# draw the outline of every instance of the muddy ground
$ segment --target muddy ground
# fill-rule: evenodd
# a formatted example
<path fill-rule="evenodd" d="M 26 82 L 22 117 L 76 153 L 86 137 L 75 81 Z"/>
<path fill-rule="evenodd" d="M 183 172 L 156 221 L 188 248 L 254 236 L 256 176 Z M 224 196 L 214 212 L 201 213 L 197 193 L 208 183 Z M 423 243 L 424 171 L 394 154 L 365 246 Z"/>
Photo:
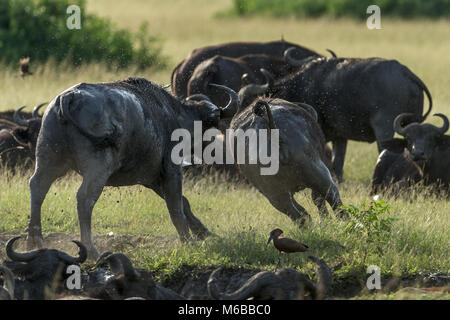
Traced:
<path fill-rule="evenodd" d="M 391 298 L 408 299 L 415 299 L 430 298 L 446 298 L 450 292 L 450 276 L 445 274 L 439 274 L 427 272 L 400 278 L 381 278 L 381 285 L 382 289 L 378 293 L 385 294 L 392 294 Z M 154 273 L 153 274 L 163 286 L 175 291 L 183 296 L 198 299 L 208 299 L 206 284 L 211 273 L 216 267 L 199 269 L 193 266 L 183 266 L 169 275 Z M 169 237 L 161 237 L 138 235 L 95 235 L 94 240 L 99 252 L 109 251 L 127 253 L 139 246 L 140 250 L 145 250 L 145 245 L 151 245 L 153 249 L 156 242 L 167 248 L 166 244 L 176 240 Z M 339 279 L 333 279 L 331 294 L 332 299 L 346 299 L 370 296 L 372 292 L 367 289 L 365 279 L 356 274 Z M 225 292 L 232 292 L 242 286 L 247 279 L 262 270 L 237 267 L 233 268 L 223 268 L 220 274 L 220 285 Z M 78 235 L 73 235 L 61 233 L 44 234 L 44 242 L 46 247 L 60 250 L 76 256 L 78 248 L 70 240 L 79 239 Z M 0 233 L 0 248 L 4 248 L 7 241 L 18 234 Z M 17 251 L 26 251 L 25 234 L 22 234 L 23 240 L 18 241 Z M 0 249 L 0 261 L 7 259 L 4 249 Z M 331 267 L 335 272 L 339 266 Z M 88 269 L 92 263 L 88 262 Z"/>

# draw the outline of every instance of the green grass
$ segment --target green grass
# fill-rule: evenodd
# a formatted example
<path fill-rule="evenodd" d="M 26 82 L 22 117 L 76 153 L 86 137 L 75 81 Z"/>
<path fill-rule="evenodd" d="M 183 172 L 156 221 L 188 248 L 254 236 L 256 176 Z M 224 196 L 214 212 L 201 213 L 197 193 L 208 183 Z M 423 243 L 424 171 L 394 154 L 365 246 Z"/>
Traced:
<path fill-rule="evenodd" d="M 90 0 L 87 5 L 91 11 L 112 19 L 119 27 L 136 30 L 142 22 L 148 21 L 151 34 L 159 34 L 163 41 L 163 54 L 170 57 L 169 69 L 154 71 L 122 70 L 114 73 L 100 63 L 82 66 L 76 69 L 66 66 L 58 67 L 52 62 L 42 65 L 30 65 L 34 75 L 23 79 L 17 76 L 17 70 L 0 69 L 1 96 L 0 111 L 25 105 L 31 107 L 43 101 L 50 101 L 63 90 L 79 82 L 93 82 L 117 80 L 130 76 L 142 76 L 159 83 L 170 83 L 170 70 L 194 48 L 229 41 L 263 41 L 277 39 L 284 35 L 285 39 L 305 45 L 323 53 L 326 47 L 335 50 L 339 56 L 378 56 L 397 59 L 409 67 L 425 82 L 433 95 L 434 103 L 433 112 L 442 112 L 450 116 L 450 77 L 446 70 L 450 70 L 450 41 L 450 21 L 409 21 L 383 20 L 383 30 L 370 31 L 361 23 L 350 20 L 304 19 L 273 20 L 265 18 L 219 19 L 215 14 L 229 6 L 229 1 L 181 0 L 166 1 L 148 0 L 122 1 Z M 278 254 L 272 245 L 266 246 L 269 233 L 274 228 L 281 228 L 287 236 L 307 243 L 311 248 L 310 254 L 321 256 L 333 267 L 336 287 L 348 281 L 365 282 L 367 276 L 361 262 L 357 236 L 345 232 L 346 222 L 335 218 L 321 219 L 311 200 L 309 191 L 298 193 L 295 198 L 311 213 L 312 223 L 301 230 L 275 208 L 257 191 L 245 185 L 233 185 L 205 179 L 201 181 L 184 181 L 184 194 L 189 199 L 193 211 L 216 236 L 184 245 L 179 242 L 164 202 L 154 192 L 139 186 L 120 188 L 106 188 L 95 206 L 93 216 L 93 229 L 97 246 L 102 250 L 120 251 L 131 256 L 138 266 L 147 268 L 161 276 L 173 275 L 186 266 L 199 269 L 220 266 L 245 267 L 270 270 L 276 266 Z M 366 265 L 376 264 L 381 268 L 382 276 L 412 276 L 422 272 L 442 272 L 448 274 L 450 267 L 450 201 L 430 196 L 426 190 L 418 190 L 412 200 L 384 198 L 391 206 L 390 216 L 398 219 L 394 224 L 388 242 L 382 245 L 382 254 L 375 253 L 369 256 Z M 80 236 L 76 208 L 76 192 L 81 180 L 77 175 L 70 175 L 56 182 L 48 194 L 43 206 L 42 222 L 44 234 L 60 232 L 69 235 L 67 239 Z M 370 177 L 378 156 L 375 144 L 349 142 L 344 171 L 345 184 L 339 185 L 343 203 L 360 206 L 368 197 Z M 12 177 L 0 172 L 0 235 L 24 233 L 29 213 L 29 195 L 28 180 L 30 172 Z M 316 267 L 306 260 L 306 254 L 295 254 L 283 259 L 283 266 L 292 266 L 312 276 Z M 430 117 L 430 122 L 439 122 Z"/>

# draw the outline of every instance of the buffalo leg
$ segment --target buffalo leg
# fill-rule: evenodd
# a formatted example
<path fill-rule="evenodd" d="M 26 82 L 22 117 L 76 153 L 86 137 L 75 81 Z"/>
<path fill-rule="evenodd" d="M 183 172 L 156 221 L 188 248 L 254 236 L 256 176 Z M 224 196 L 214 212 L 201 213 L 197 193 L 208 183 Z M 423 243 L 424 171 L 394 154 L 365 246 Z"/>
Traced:
<path fill-rule="evenodd" d="M 57 165 L 53 165 L 46 161 L 43 164 L 43 159 L 38 157 L 37 160 L 35 173 L 34 173 L 29 182 L 30 192 L 30 204 L 31 210 L 28 228 L 27 247 L 30 250 L 37 247 L 42 249 L 43 243 L 42 229 L 41 222 L 41 210 L 42 204 L 50 187 L 55 180 L 67 172 L 67 167 L 61 166 L 61 162 Z M 49 170 L 43 169 L 45 168 L 52 168 Z"/>
<path fill-rule="evenodd" d="M 183 210 L 186 217 L 190 229 L 197 238 L 202 239 L 206 238 L 208 236 L 212 234 L 192 212 L 188 201 L 183 195 Z"/>
<path fill-rule="evenodd" d="M 339 191 L 335 183 L 332 178 L 330 173 L 327 167 L 321 162 L 319 165 L 312 167 L 311 173 L 314 173 L 310 176 L 314 179 L 309 180 L 313 182 L 311 186 L 312 192 L 313 200 L 317 206 L 317 204 L 322 205 L 317 199 L 318 203 L 314 200 L 314 196 L 318 199 L 325 199 L 330 205 L 337 214 L 341 217 L 345 217 L 347 213 L 341 209 L 342 203 L 340 196 Z M 321 210 L 320 206 L 318 210 Z"/>
<path fill-rule="evenodd" d="M 290 217 L 293 221 L 297 223 L 297 222 L 302 226 L 308 218 L 309 221 L 310 216 L 304 208 L 296 202 L 291 193 L 285 192 L 287 193 L 274 194 L 270 194 L 266 195 L 271 204 L 278 210 Z"/>
<path fill-rule="evenodd" d="M 99 254 L 95 247 L 92 235 L 91 225 L 92 213 L 94 206 L 101 194 L 109 176 L 109 174 L 102 172 L 88 172 L 83 175 L 83 181 L 77 193 L 77 208 L 80 227 L 81 242 L 87 246 L 89 257 L 92 259 L 98 259 Z"/>
<path fill-rule="evenodd" d="M 377 116 L 379 117 L 376 117 L 371 121 L 371 125 L 375 134 L 376 140 L 377 141 L 378 153 L 381 153 L 382 150 L 381 143 L 382 142 L 386 140 L 392 139 L 394 136 L 394 132 L 392 124 L 388 126 L 389 120 L 387 120 L 385 116 Z"/>
<path fill-rule="evenodd" d="M 332 142 L 333 151 L 332 160 L 334 173 L 335 173 L 339 183 L 343 181 L 343 169 L 346 151 L 347 144 L 347 140 L 345 139 L 337 139 Z"/>
<path fill-rule="evenodd" d="M 161 186 L 161 190 L 156 192 L 164 198 L 172 221 L 177 231 L 182 242 L 184 242 L 190 239 L 188 220 L 185 215 L 183 209 L 182 186 L 182 176 L 181 167 L 170 164 L 168 168 L 165 170 L 166 174 L 162 177 Z"/>
<path fill-rule="evenodd" d="M 324 216 L 329 216 L 329 213 L 326 206 L 326 199 L 319 193 L 313 190 L 312 189 L 311 196 L 314 203 L 317 207 L 319 211 L 320 214 Z"/>
<path fill-rule="evenodd" d="M 182 195 L 183 205 L 182 203 L 183 212 L 186 218 L 187 223 L 189 228 L 196 237 L 200 239 L 205 239 L 208 235 L 212 234 L 192 212 L 188 200 Z M 165 199 L 165 195 L 161 187 L 155 187 L 147 186 L 145 187 L 152 188 L 161 198 Z"/>

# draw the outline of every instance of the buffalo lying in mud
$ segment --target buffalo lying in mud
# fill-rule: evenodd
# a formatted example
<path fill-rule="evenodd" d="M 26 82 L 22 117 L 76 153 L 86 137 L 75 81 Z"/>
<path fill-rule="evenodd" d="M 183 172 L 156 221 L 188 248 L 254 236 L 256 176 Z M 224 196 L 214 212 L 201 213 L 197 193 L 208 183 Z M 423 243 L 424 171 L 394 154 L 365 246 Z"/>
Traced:
<path fill-rule="evenodd" d="M 87 295 L 95 298 L 109 300 L 121 300 L 136 297 L 152 300 L 178 300 L 187 299 L 164 287 L 155 282 L 148 271 L 134 268 L 130 260 L 124 254 L 118 253 L 105 252 L 101 255 L 95 266 L 100 266 L 105 263 L 108 264 L 113 275 L 107 279 L 100 286 L 96 285 L 85 286 L 84 290 Z"/>
<path fill-rule="evenodd" d="M 310 217 L 306 210 L 294 200 L 294 193 L 309 187 L 312 191 L 312 199 L 322 215 L 329 215 L 325 201 L 342 217 L 347 214 L 339 208 L 342 204 L 338 189 L 330 173 L 331 163 L 326 155 L 326 146 L 323 134 L 317 122 L 317 114 L 311 106 L 302 103 L 296 104 L 280 99 L 264 99 L 258 100 L 235 115 L 231 122 L 230 128 L 236 132 L 242 130 L 246 132 L 266 130 L 272 135 L 272 130 L 278 130 L 279 135 L 278 152 L 278 171 L 273 173 L 262 174 L 262 170 L 269 168 L 259 162 L 252 165 L 249 160 L 243 163 L 239 159 L 235 134 L 229 137 L 228 146 L 232 150 L 241 174 L 267 198 L 273 206 L 294 220 L 302 224 Z M 265 148 L 273 154 L 277 150 L 276 139 L 270 143 L 262 141 L 257 142 L 250 138 L 245 140 L 245 155 L 250 156 L 250 150 L 256 147 L 260 155 L 260 148 Z"/>
<path fill-rule="evenodd" d="M 13 261 L 5 261 L 5 265 L 0 271 L 3 270 L 5 274 L 5 281 L 11 298 L 20 300 L 25 299 L 33 300 L 36 299 L 45 299 L 52 298 L 55 293 L 64 289 L 64 281 L 67 276 L 66 270 L 69 265 L 78 265 L 84 262 L 87 257 L 87 250 L 79 241 L 73 241 L 79 248 L 79 257 L 73 257 L 61 251 L 53 249 L 41 249 L 29 252 L 23 253 L 16 252 L 13 248 L 14 243 L 21 237 L 17 236 L 9 240 L 6 245 L 6 254 Z M 4 271 L 7 269 L 11 270 L 11 272 Z M 16 275 L 16 279 L 10 277 Z"/>
<path fill-rule="evenodd" d="M 282 57 L 285 50 L 291 47 L 297 48 L 297 52 L 295 54 L 295 59 L 301 59 L 312 56 L 320 57 L 320 55 L 313 51 L 298 45 L 281 40 L 263 43 L 257 42 L 233 42 L 199 48 L 192 51 L 187 58 L 182 61 L 172 72 L 171 81 L 172 91 L 174 95 L 180 98 L 186 98 L 188 95 L 188 83 L 196 67 L 203 61 L 211 58 L 217 55 L 234 58 L 250 54 L 263 54 L 278 57 Z"/>
<path fill-rule="evenodd" d="M 25 119 L 21 117 L 21 110 L 25 107 L 22 107 L 15 111 L 13 117 L 14 122 L 7 120 L 0 119 L 0 125 L 6 125 L 0 131 L 0 157 L 2 165 L 14 172 L 16 167 L 31 168 L 34 163 L 34 157 L 38 134 L 39 134 L 41 123 L 41 118 L 38 112 L 46 103 L 43 103 L 35 108 L 30 116 Z"/>
<path fill-rule="evenodd" d="M 403 126 L 404 118 L 409 119 L 413 116 L 410 114 L 401 114 L 395 120 L 393 125 L 395 132 L 404 137 L 400 142 L 409 152 L 413 161 L 419 165 L 423 173 L 423 180 L 425 185 L 440 185 L 443 191 L 448 193 L 450 189 L 450 157 L 450 136 L 445 134 L 449 128 L 449 119 L 444 115 L 439 113 L 434 115 L 444 120 L 441 128 L 430 124 L 418 123 L 416 122 Z"/>
<path fill-rule="evenodd" d="M 220 293 L 217 284 L 217 279 L 220 269 L 215 270 L 211 275 L 207 285 L 209 294 L 213 299 L 220 300 L 243 300 L 251 298 L 258 300 L 298 300 L 309 299 L 318 300 L 327 299 L 331 285 L 332 279 L 332 274 L 330 269 L 322 259 L 311 256 L 309 258 L 314 262 L 318 264 L 317 277 L 317 283 L 312 282 L 306 276 L 295 270 L 288 268 L 283 269 L 276 272 L 263 271 L 258 273 L 252 277 L 240 288 L 234 292 L 230 293 Z"/>
<path fill-rule="evenodd" d="M 430 113 L 432 106 L 432 100 L 431 95 L 423 82 L 405 66 L 394 60 L 389 60 L 378 58 L 361 59 L 357 58 L 312 58 L 307 61 L 294 59 L 291 55 L 297 49 L 291 48 L 285 52 L 286 61 L 295 66 L 301 66 L 297 72 L 275 82 L 273 86 L 267 90 L 256 90 L 257 94 L 264 92 L 274 98 L 279 98 L 294 102 L 299 101 L 309 104 L 315 108 L 318 114 L 319 122 L 327 141 L 331 141 L 333 145 L 333 167 L 338 179 L 342 181 L 344 159 L 348 140 L 371 142 L 377 141 L 379 152 L 381 152 L 381 143 L 392 138 L 394 134 L 392 125 L 395 117 L 402 113 L 410 113 L 410 118 L 404 120 L 411 122 L 422 122 Z M 422 116 L 423 106 L 423 90 L 429 99 L 429 110 Z M 258 88 L 257 84 L 252 86 Z"/>
<path fill-rule="evenodd" d="M 82 175 L 83 181 L 77 193 L 77 206 L 82 242 L 87 246 L 90 257 L 97 258 L 98 254 L 93 242 L 91 230 L 91 217 L 93 208 L 102 191 L 105 186 L 123 186 L 139 184 L 152 189 L 165 200 L 173 223 L 182 241 L 190 240 L 190 229 L 195 236 L 202 238 L 211 233 L 192 213 L 187 199 L 182 196 L 182 177 L 181 164 L 172 162 L 171 153 L 177 142 L 170 140 L 174 130 L 182 128 L 188 130 L 193 137 L 194 121 L 202 121 L 202 128 L 206 130 L 217 125 L 221 116 L 229 117 L 237 102 L 237 93 L 226 88 L 231 97 L 229 104 L 221 109 L 207 100 L 198 101 L 191 98 L 181 102 L 161 87 L 143 78 L 129 78 L 119 82 L 92 84 L 80 83 L 64 91 L 51 102 L 43 118 L 36 149 L 36 169 L 30 181 L 31 201 L 31 212 L 28 230 L 28 247 L 42 246 L 41 213 L 41 205 L 52 183 L 71 169 Z"/>
<path fill-rule="evenodd" d="M 370 195 L 375 195 L 390 189 L 394 195 L 398 195 L 403 190 L 422 180 L 423 176 L 422 170 L 418 164 L 412 160 L 409 150 L 405 149 L 404 143 L 402 139 L 394 139 L 383 142 L 383 150 L 378 157 L 371 181 L 371 188 Z"/>

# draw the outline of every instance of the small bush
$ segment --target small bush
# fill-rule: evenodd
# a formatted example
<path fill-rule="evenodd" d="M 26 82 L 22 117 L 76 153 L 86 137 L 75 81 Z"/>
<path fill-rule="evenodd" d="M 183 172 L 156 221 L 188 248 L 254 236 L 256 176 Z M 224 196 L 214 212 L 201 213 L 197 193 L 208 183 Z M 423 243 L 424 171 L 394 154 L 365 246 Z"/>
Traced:
<path fill-rule="evenodd" d="M 346 228 L 346 233 L 357 236 L 358 242 L 358 251 L 363 254 L 362 263 L 364 266 L 367 256 L 371 253 L 375 253 L 379 255 L 383 255 L 383 247 L 390 239 L 390 235 L 392 224 L 396 219 L 389 217 L 382 217 L 382 215 L 390 213 L 390 205 L 382 201 L 372 201 L 369 203 L 365 200 L 361 208 L 353 205 L 341 207 L 349 213 L 351 219 Z"/>
<path fill-rule="evenodd" d="M 133 65 L 140 68 L 165 65 L 165 61 L 161 56 L 161 50 L 157 38 L 148 36 L 147 25 L 142 25 L 139 31 L 135 34 L 127 30 L 118 29 L 108 20 L 85 12 L 85 0 L 1 0 L 0 5 L 0 45 L 1 59 L 8 64 L 17 64 L 20 57 L 29 56 L 35 61 L 45 62 L 51 58 L 58 62 L 68 61 L 76 66 L 83 63 L 102 62 L 111 67 L 125 68 Z M 67 8 L 74 4 L 79 6 L 81 10 L 81 29 L 70 30 L 65 23 L 70 15 L 66 13 Z"/>
<path fill-rule="evenodd" d="M 328 15 L 336 17 L 348 16 L 365 20 L 368 16 L 366 12 L 367 7 L 371 5 L 378 5 L 381 10 L 382 16 L 392 16 L 405 18 L 424 17 L 434 18 L 450 16 L 450 0 L 435 0 L 431 1 L 417 0 L 335 0 L 331 1 L 325 0 L 233 0 L 233 4 L 232 13 L 239 15 L 258 15 L 310 17 L 315 17 L 323 15 Z"/>

